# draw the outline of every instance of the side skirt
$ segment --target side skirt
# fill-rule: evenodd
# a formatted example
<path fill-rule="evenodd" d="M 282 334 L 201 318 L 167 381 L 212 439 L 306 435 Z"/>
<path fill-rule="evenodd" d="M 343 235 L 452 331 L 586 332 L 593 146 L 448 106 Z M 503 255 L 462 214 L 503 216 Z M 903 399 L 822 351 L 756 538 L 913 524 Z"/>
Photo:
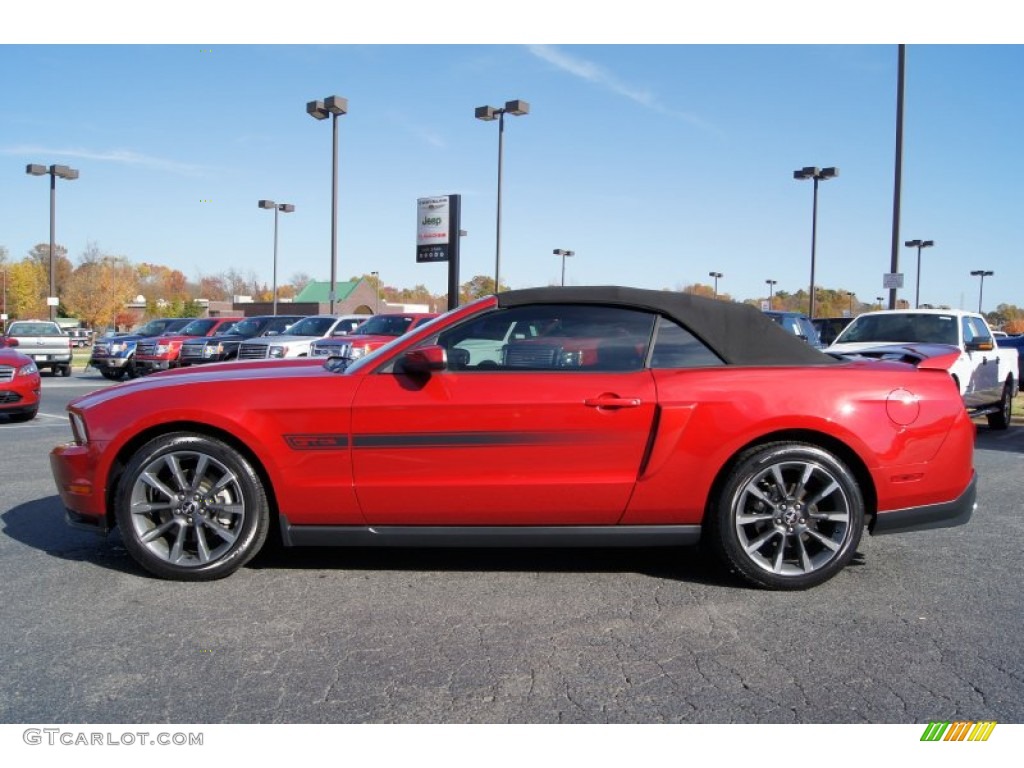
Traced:
<path fill-rule="evenodd" d="M 281 522 L 282 541 L 287 546 L 411 547 L 642 547 L 695 545 L 700 539 L 701 528 L 697 525 L 603 526 L 450 526 L 329 526 L 291 525 L 282 515 Z"/>

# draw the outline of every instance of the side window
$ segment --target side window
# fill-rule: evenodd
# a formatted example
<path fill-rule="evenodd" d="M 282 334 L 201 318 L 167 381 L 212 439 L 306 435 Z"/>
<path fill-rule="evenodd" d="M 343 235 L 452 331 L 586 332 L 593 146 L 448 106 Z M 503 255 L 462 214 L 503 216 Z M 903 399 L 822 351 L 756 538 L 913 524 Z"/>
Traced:
<path fill-rule="evenodd" d="M 665 318 L 659 318 L 658 325 L 650 362 L 650 368 L 661 369 L 694 368 L 722 366 L 723 362 L 718 356 L 688 331 L 677 324 Z"/>
<path fill-rule="evenodd" d="M 494 311 L 441 333 L 436 340 L 448 353 L 449 368 L 456 370 L 561 371 L 638 371 L 644 367 L 655 319 L 651 313 L 621 308 L 592 305 L 534 305 Z"/>

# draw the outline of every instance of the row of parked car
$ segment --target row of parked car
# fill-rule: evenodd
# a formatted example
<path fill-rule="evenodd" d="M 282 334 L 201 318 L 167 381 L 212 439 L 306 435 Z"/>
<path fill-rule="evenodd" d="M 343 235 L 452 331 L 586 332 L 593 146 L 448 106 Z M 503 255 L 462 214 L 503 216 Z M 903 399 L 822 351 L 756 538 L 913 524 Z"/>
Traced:
<path fill-rule="evenodd" d="M 179 367 L 234 360 L 267 360 L 296 358 L 313 355 L 357 357 L 384 344 L 426 320 L 436 316 L 432 313 L 400 313 L 383 315 L 268 315 L 249 317 L 187 318 L 162 318 L 151 320 L 133 333 L 100 338 L 94 345 L 89 364 L 107 379 L 118 380 Z"/>

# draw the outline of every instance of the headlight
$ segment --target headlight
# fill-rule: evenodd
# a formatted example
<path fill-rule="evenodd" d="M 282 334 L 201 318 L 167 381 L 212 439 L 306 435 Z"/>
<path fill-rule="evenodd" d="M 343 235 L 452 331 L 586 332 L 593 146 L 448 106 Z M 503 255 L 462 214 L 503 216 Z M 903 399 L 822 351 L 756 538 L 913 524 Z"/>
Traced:
<path fill-rule="evenodd" d="M 285 357 L 287 353 L 287 346 L 272 346 L 269 348 L 269 352 L 268 356 L 271 358 L 277 358 L 277 359 Z"/>
<path fill-rule="evenodd" d="M 88 431 L 83 417 L 78 413 L 70 410 L 69 418 L 75 443 L 79 445 L 85 445 L 88 441 Z"/>
<path fill-rule="evenodd" d="M 34 362 L 34 361 L 26 364 L 20 367 L 17 371 L 16 375 L 23 376 L 28 376 L 38 374 L 38 369 Z"/>
<path fill-rule="evenodd" d="M 168 354 L 171 350 L 171 345 L 167 344 L 158 344 L 156 347 L 155 354 Z"/>
<path fill-rule="evenodd" d="M 220 346 L 219 343 L 216 347 L 212 346 L 205 346 L 203 349 L 203 357 L 209 358 L 220 354 Z"/>
<path fill-rule="evenodd" d="M 355 360 L 369 353 L 371 349 L 369 345 L 355 346 L 349 346 L 348 353 L 342 356 Z"/>
<path fill-rule="evenodd" d="M 109 352 L 114 354 L 119 353 L 125 351 L 129 346 L 125 343 L 113 343 L 109 345 Z"/>

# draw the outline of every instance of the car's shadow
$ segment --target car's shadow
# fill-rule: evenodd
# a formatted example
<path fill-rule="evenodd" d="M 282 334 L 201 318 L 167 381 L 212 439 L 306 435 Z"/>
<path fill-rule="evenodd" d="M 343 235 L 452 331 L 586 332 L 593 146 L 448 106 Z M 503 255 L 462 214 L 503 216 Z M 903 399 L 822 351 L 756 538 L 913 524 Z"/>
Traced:
<path fill-rule="evenodd" d="M 66 524 L 60 498 L 56 495 L 21 504 L 0 515 L 4 525 L 0 533 L 30 547 L 61 559 L 79 562 L 89 562 L 102 567 L 126 573 L 142 573 L 142 569 L 138 567 L 125 550 L 117 533 L 105 537 L 86 531 L 75 530 Z"/>
<path fill-rule="evenodd" d="M 264 548 L 246 567 L 259 570 L 324 570 L 470 572 L 637 573 L 655 578 L 703 585 L 735 587 L 739 583 L 696 547 L 604 548 L 465 548 L 307 547 L 285 548 L 270 538 Z M 0 516 L 4 524 L 1 533 L 27 546 L 65 560 L 90 563 L 103 568 L 148 578 L 155 578 L 135 563 L 126 550 L 116 529 L 107 537 L 74 529 L 66 524 L 59 496 L 51 496 L 14 507 Z"/>

